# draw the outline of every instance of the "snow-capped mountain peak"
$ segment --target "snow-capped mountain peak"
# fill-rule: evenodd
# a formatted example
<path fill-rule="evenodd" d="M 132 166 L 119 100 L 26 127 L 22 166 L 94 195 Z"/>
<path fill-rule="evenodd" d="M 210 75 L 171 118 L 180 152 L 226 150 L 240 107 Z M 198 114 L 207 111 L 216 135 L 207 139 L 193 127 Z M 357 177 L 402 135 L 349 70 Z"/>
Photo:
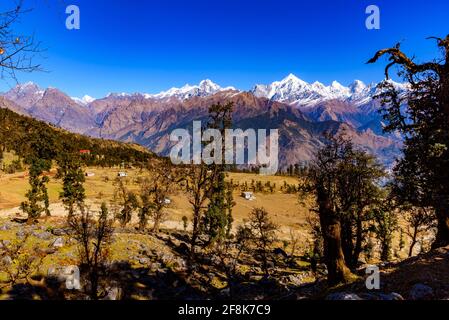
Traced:
<path fill-rule="evenodd" d="M 263 97 L 279 101 L 287 101 L 292 97 L 296 95 L 301 93 L 308 85 L 306 82 L 300 79 L 293 74 L 289 74 L 289 75 L 280 81 L 276 81 L 269 85 L 265 85 L 261 84 L 255 86 L 252 91 L 255 95 L 259 97 Z"/>
<path fill-rule="evenodd" d="M 23 89 L 30 89 L 39 88 L 39 86 L 33 82 L 31 81 L 21 84 L 18 84 L 17 87 Z"/>
<path fill-rule="evenodd" d="M 363 82 L 359 80 L 355 80 L 352 84 L 350 84 L 349 88 L 351 93 L 360 93 L 364 91 L 367 87 L 367 85 Z"/>
<path fill-rule="evenodd" d="M 350 96 L 350 92 L 349 88 L 344 86 L 337 81 L 333 81 L 331 85 L 328 88 L 330 93 L 336 98 L 341 98 Z"/>
<path fill-rule="evenodd" d="M 18 94 L 25 93 L 23 94 L 28 94 L 32 93 L 33 94 L 39 93 L 41 94 L 43 92 L 39 86 L 33 82 L 30 81 L 22 84 L 17 84 L 14 88 L 10 90 L 10 92 L 14 92 Z"/>
<path fill-rule="evenodd" d="M 219 85 L 215 83 L 208 79 L 204 80 L 202 80 L 199 84 L 199 88 L 203 90 L 205 91 L 203 92 L 211 92 L 218 91 L 222 88 Z"/>
<path fill-rule="evenodd" d="M 81 99 L 87 103 L 90 103 L 96 100 L 96 99 L 88 95 L 86 95 Z"/>
<path fill-rule="evenodd" d="M 17 85 L 3 95 L 8 99 L 14 101 L 18 104 L 23 107 L 29 107 L 33 105 L 40 99 L 43 97 L 45 91 L 41 89 L 38 85 L 32 82 L 28 82 Z"/>
<path fill-rule="evenodd" d="M 233 87 L 229 87 L 223 88 L 209 79 L 201 81 L 198 85 L 191 85 L 187 84 L 180 88 L 175 87 L 157 94 L 153 95 L 148 95 L 148 97 L 159 99 L 164 99 L 173 97 L 184 100 L 197 96 L 200 97 L 208 96 L 214 94 L 218 92 L 232 90 L 237 90 Z"/>
<path fill-rule="evenodd" d="M 88 95 L 84 95 L 82 98 L 74 97 L 72 97 L 72 101 L 73 100 L 78 103 L 83 105 L 87 105 L 91 103 L 96 100 L 96 99 Z"/>
<path fill-rule="evenodd" d="M 292 83 L 296 84 L 300 86 L 303 86 L 307 84 L 307 83 L 299 78 L 295 75 L 291 73 L 289 75 L 279 82 L 283 84 L 288 83 Z"/>
<path fill-rule="evenodd" d="M 258 84 L 250 91 L 258 97 L 264 97 L 268 99 L 300 106 L 307 106 L 329 100 L 335 99 L 354 102 L 357 105 L 365 103 L 371 99 L 376 94 L 377 88 L 376 84 L 367 85 L 360 80 L 356 80 L 347 87 L 334 80 L 328 87 L 317 81 L 311 84 L 300 79 L 293 74 L 289 74 L 288 76 L 280 81 L 276 81 L 268 85 Z M 398 83 L 393 83 L 394 86 L 401 91 L 406 90 L 406 85 Z"/>
<path fill-rule="evenodd" d="M 330 87 L 335 90 L 338 91 L 342 91 L 348 89 L 345 87 L 337 81 L 333 81 Z"/>
<path fill-rule="evenodd" d="M 322 100 L 346 97 L 349 96 L 349 88 L 344 87 L 339 83 L 335 81 L 328 87 L 317 81 L 311 84 L 304 81 L 292 74 L 289 74 L 288 76 L 280 81 L 276 81 L 269 85 L 258 85 L 253 88 L 252 92 L 259 97 L 263 97 L 274 100 L 289 103 L 305 105 Z"/>
<path fill-rule="evenodd" d="M 317 90 L 324 90 L 326 88 L 325 85 L 320 82 L 316 81 L 315 82 L 311 84 L 311 87 Z"/>

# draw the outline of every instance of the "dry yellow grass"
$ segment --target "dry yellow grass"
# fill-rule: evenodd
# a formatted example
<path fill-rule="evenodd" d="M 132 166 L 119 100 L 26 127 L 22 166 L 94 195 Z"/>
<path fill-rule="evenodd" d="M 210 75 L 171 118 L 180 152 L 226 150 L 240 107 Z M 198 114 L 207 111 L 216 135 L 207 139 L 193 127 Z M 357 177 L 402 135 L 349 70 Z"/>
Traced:
<path fill-rule="evenodd" d="M 257 174 L 241 173 L 229 173 L 228 179 L 242 184 L 246 181 L 249 185 L 252 180 L 257 181 L 275 183 L 277 188 L 273 194 L 263 193 L 255 193 L 255 199 L 251 201 L 245 200 L 237 190 L 233 193 L 236 204 L 233 211 L 236 226 L 246 219 L 253 208 L 258 207 L 264 207 L 271 215 L 274 222 L 279 225 L 282 234 L 288 236 L 291 228 L 301 232 L 305 230 L 305 218 L 309 209 L 299 204 L 297 194 L 284 194 L 279 189 L 285 182 L 292 185 L 298 183 L 294 177 L 270 176 L 262 176 Z M 148 173 L 137 169 L 125 170 L 118 168 L 105 168 L 91 167 L 84 170 L 95 174 L 91 177 L 86 177 L 85 188 L 88 201 L 94 205 L 102 202 L 111 200 L 114 192 L 114 187 L 113 183 L 119 171 L 126 171 L 128 175 L 125 179 L 130 190 L 139 191 L 139 185 L 135 183 L 136 179 L 145 177 Z M 16 210 L 21 202 L 25 200 L 25 194 L 28 188 L 28 175 L 25 172 L 0 176 L 0 209 L 10 214 L 12 208 Z M 172 203 L 167 210 L 168 214 L 166 225 L 182 228 L 182 216 L 191 217 L 191 207 L 185 194 L 180 191 L 171 197 Z M 54 168 L 50 174 L 50 182 L 48 186 L 50 201 L 54 207 L 59 207 L 59 193 L 62 188 L 60 180 L 54 178 L 56 172 Z"/>

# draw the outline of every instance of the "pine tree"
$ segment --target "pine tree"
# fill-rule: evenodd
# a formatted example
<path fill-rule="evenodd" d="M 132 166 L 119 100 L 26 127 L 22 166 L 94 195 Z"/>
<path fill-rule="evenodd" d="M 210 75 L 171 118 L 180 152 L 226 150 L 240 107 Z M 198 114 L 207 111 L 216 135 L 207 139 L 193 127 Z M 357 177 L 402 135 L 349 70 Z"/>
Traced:
<path fill-rule="evenodd" d="M 30 223 L 35 219 L 39 218 L 44 211 L 49 215 L 48 205 L 49 207 L 48 195 L 46 185 L 49 181 L 49 178 L 45 176 L 41 176 L 43 172 L 50 169 L 50 162 L 42 159 L 34 158 L 29 160 L 30 164 L 29 175 L 29 180 L 30 188 L 26 194 L 27 201 L 22 202 L 20 207 L 23 212 L 27 214 L 28 220 Z"/>
<path fill-rule="evenodd" d="M 85 198 L 85 190 L 83 186 L 85 179 L 84 173 L 82 169 L 80 159 L 76 155 L 64 153 L 58 160 L 58 174 L 57 176 L 63 180 L 63 190 L 59 196 L 68 211 L 68 221 L 73 217 L 75 211 L 75 207 L 79 207 L 83 205 Z"/>
<path fill-rule="evenodd" d="M 232 222 L 232 212 L 229 208 L 233 206 L 233 201 L 229 197 L 228 190 L 233 188 L 225 182 L 227 167 L 223 164 L 213 164 L 209 167 L 212 174 L 211 180 L 212 182 L 211 191 L 209 197 L 209 205 L 204 217 L 202 227 L 203 231 L 209 238 L 208 244 L 212 243 L 218 240 L 223 240 L 229 232 Z M 233 102 L 224 105 L 220 104 L 212 105 L 209 109 L 209 127 L 215 129 L 220 130 L 223 140 L 225 136 L 225 130 L 230 128 L 232 124 L 232 120 Z M 222 159 L 224 159 L 224 139 L 221 144 L 222 146 Z"/>

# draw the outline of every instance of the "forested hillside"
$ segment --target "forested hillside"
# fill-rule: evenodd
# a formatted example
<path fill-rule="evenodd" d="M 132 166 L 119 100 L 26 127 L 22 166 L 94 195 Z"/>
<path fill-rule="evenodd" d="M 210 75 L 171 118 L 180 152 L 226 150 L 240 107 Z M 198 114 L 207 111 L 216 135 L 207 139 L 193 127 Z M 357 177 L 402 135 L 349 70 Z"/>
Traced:
<path fill-rule="evenodd" d="M 16 154 L 25 160 L 34 157 L 50 160 L 56 159 L 62 153 L 72 153 L 77 154 L 82 153 L 81 157 L 84 163 L 88 165 L 96 165 L 105 166 L 118 165 L 123 163 L 130 164 L 136 164 L 143 163 L 153 157 L 153 154 L 138 145 L 122 143 L 109 140 L 96 139 L 72 133 L 52 126 L 48 124 L 20 114 L 11 111 L 10 102 L 2 98 L 0 100 L 0 147 L 2 152 L 7 151 L 15 151 Z"/>

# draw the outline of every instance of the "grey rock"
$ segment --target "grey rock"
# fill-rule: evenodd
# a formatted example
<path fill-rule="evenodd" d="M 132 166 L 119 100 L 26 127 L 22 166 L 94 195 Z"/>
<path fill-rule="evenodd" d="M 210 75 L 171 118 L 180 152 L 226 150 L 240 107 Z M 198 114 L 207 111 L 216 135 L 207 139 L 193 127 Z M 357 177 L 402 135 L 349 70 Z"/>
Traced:
<path fill-rule="evenodd" d="M 211 282 L 215 277 L 215 274 L 213 273 L 208 273 L 207 276 Z"/>
<path fill-rule="evenodd" d="M 5 256 L 1 259 L 1 263 L 5 265 L 11 265 L 13 262 L 11 257 L 9 256 Z"/>
<path fill-rule="evenodd" d="M 184 259 L 180 258 L 178 258 L 174 260 L 174 264 L 175 268 L 179 270 L 183 270 L 187 269 L 187 263 Z"/>
<path fill-rule="evenodd" d="M 0 227 L 0 231 L 7 231 L 11 229 L 12 228 L 8 225 L 6 224 L 1 226 Z"/>
<path fill-rule="evenodd" d="M 106 296 L 103 300 L 120 300 L 121 294 L 121 288 L 117 287 L 109 287 L 111 288 L 107 288 L 106 291 L 107 295 Z"/>
<path fill-rule="evenodd" d="M 141 258 L 137 260 L 139 261 L 139 263 L 143 265 L 147 265 L 152 261 L 148 258 Z"/>
<path fill-rule="evenodd" d="M 62 236 L 67 234 L 67 231 L 65 229 L 61 228 L 56 228 L 51 230 L 51 233 L 56 236 Z"/>
<path fill-rule="evenodd" d="M 52 247 L 56 248 L 60 248 L 64 246 L 64 239 L 61 237 L 59 237 L 55 239 L 51 245 Z"/>
<path fill-rule="evenodd" d="M 383 293 L 365 293 L 358 295 L 364 300 L 378 300 L 389 301 L 393 301 L 406 300 L 399 294 L 394 292 L 392 293 L 387 294 Z"/>
<path fill-rule="evenodd" d="M 150 271 L 153 272 L 155 272 L 161 269 L 161 264 L 156 262 L 155 263 L 151 263 L 150 267 Z"/>
<path fill-rule="evenodd" d="M 174 258 L 173 255 L 169 254 L 163 254 L 160 258 L 163 263 L 165 264 L 172 263 Z"/>
<path fill-rule="evenodd" d="M 228 287 L 229 288 L 222 289 L 219 294 L 223 297 L 229 297 L 230 295 L 230 288 Z"/>
<path fill-rule="evenodd" d="M 46 231 L 39 233 L 40 232 L 35 232 L 31 233 L 37 238 L 38 238 L 42 240 L 47 240 L 51 239 L 52 235 L 52 234 Z"/>
<path fill-rule="evenodd" d="M 361 297 L 356 294 L 352 293 L 340 292 L 336 292 L 338 293 L 333 293 L 328 295 L 326 298 L 326 300 L 363 300 Z"/>
<path fill-rule="evenodd" d="M 146 256 L 150 255 L 149 254 L 149 250 L 147 246 L 141 243 L 139 243 L 139 254 Z"/>
<path fill-rule="evenodd" d="M 47 248 L 42 251 L 42 252 L 49 255 L 55 254 L 58 251 L 54 248 Z M 67 254 L 66 258 L 69 258 Z"/>
<path fill-rule="evenodd" d="M 300 275 L 292 275 L 294 274 L 287 276 L 287 282 L 293 285 L 297 286 L 301 285 L 303 281 L 302 280 L 302 276 Z"/>
<path fill-rule="evenodd" d="M 429 286 L 422 284 L 418 283 L 420 284 L 415 284 L 410 291 L 409 295 L 411 300 L 423 300 L 430 299 L 434 296 L 434 292 L 432 288 Z"/>
<path fill-rule="evenodd" d="M 21 239 L 25 238 L 26 234 L 27 233 L 23 230 L 21 229 L 17 231 L 16 234 L 17 238 Z"/>
<path fill-rule="evenodd" d="M 394 293 L 386 294 L 380 294 L 382 300 L 394 301 L 401 300 L 406 300 L 402 297 L 403 296 L 398 293 L 392 292 Z"/>
<path fill-rule="evenodd" d="M 66 245 L 72 245 L 77 244 L 77 243 L 76 239 L 75 239 L 71 237 L 67 239 L 66 240 Z"/>
<path fill-rule="evenodd" d="M 66 278 L 63 271 L 63 268 L 61 267 L 50 266 L 47 271 L 47 276 L 54 278 L 61 282 L 65 281 Z"/>
<path fill-rule="evenodd" d="M 61 283 L 67 283 L 67 280 L 71 280 L 70 281 L 73 286 L 73 288 L 79 290 L 81 287 L 81 285 L 78 278 L 74 276 L 79 272 L 79 271 L 78 267 L 74 266 L 52 266 L 48 268 L 47 272 L 47 276 Z M 72 289 L 72 288 L 68 288 L 68 289 Z"/>

